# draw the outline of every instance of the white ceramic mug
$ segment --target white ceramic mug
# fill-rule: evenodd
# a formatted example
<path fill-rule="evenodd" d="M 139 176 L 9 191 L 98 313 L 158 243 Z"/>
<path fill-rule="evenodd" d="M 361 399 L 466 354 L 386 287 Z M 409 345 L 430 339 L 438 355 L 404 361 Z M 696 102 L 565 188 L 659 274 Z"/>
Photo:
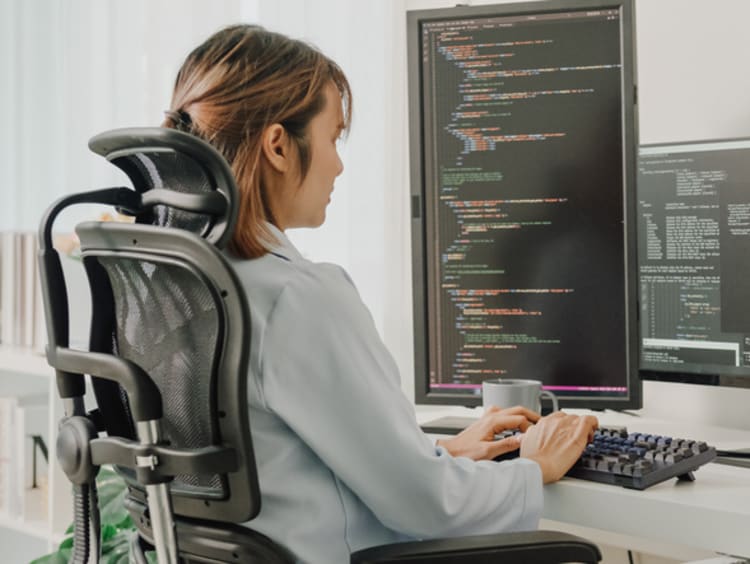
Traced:
<path fill-rule="evenodd" d="M 486 408 L 493 405 L 504 408 L 520 405 L 538 413 L 541 413 L 541 398 L 547 398 L 552 401 L 553 411 L 559 410 L 557 397 L 552 392 L 542 389 L 542 382 L 537 380 L 517 379 L 501 379 L 484 380 L 482 387 L 483 406 Z"/>

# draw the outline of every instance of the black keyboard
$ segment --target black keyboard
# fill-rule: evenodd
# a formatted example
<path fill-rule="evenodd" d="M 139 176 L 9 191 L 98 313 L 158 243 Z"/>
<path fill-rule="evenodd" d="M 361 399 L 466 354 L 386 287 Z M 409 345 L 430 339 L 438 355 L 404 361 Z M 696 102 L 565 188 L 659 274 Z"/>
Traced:
<path fill-rule="evenodd" d="M 708 445 L 704 442 L 644 433 L 629 433 L 625 427 L 602 427 L 597 430 L 593 441 L 566 475 L 586 480 L 622 486 L 628 488 L 642 490 L 661 482 L 674 478 L 691 481 L 695 479 L 692 473 L 702 465 L 712 460 L 717 456 L 716 449 Z M 518 457 L 518 450 L 495 458 L 499 460 Z M 515 434 L 518 431 L 507 431 L 497 436 L 501 438 Z"/>

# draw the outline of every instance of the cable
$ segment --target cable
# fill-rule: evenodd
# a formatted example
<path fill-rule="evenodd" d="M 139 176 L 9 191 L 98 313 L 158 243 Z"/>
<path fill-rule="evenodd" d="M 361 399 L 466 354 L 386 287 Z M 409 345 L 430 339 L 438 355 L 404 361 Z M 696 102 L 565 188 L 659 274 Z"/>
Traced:
<path fill-rule="evenodd" d="M 71 564 L 86 564 L 89 559 L 90 550 L 89 525 L 90 510 L 89 501 L 89 488 L 85 485 L 73 485 L 74 497 L 74 522 L 73 553 L 70 560 Z"/>

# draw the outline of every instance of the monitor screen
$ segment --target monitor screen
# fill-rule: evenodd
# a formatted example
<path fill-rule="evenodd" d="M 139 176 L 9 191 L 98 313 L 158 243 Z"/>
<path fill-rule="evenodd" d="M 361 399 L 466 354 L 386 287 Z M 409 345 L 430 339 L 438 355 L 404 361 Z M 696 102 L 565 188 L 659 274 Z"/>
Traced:
<path fill-rule="evenodd" d="M 750 139 L 727 140 L 644 146 L 640 148 L 637 195 L 638 199 L 638 257 L 640 290 L 641 368 L 652 378 L 658 372 L 697 376 L 686 380 L 701 383 L 731 383 L 732 378 L 750 376 L 750 220 Z M 717 377 L 712 379 L 699 379 L 699 375 Z"/>
<path fill-rule="evenodd" d="M 415 362 L 416 403 L 479 405 L 483 380 L 502 377 L 538 379 L 559 397 L 561 407 L 618 408 L 640 407 L 635 260 L 635 189 L 636 157 L 633 16 L 630 0 L 558 0 L 412 12 L 408 14 Z"/>

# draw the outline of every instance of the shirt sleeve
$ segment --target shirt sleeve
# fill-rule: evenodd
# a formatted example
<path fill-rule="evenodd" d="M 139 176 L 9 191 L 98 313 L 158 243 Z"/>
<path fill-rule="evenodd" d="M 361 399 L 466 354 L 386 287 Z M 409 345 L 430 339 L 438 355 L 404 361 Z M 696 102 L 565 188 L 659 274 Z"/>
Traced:
<path fill-rule="evenodd" d="M 267 406 L 286 422 L 346 486 L 350 488 L 386 526 L 418 539 L 536 529 L 542 506 L 542 480 L 540 468 L 533 461 L 518 459 L 499 463 L 452 457 L 443 447 L 436 446 L 417 425 L 413 407 L 401 390 L 397 366 L 382 342 L 366 307 L 342 270 L 331 265 L 317 265 L 288 282 L 270 314 L 262 341 L 261 381 Z"/>

